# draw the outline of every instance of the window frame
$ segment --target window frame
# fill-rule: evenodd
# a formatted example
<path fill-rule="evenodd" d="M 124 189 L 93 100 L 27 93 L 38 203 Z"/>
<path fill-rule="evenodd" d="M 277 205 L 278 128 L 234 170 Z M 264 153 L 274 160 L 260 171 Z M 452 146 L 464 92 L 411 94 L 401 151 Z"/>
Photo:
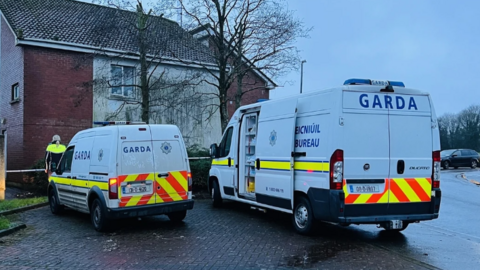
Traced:
<path fill-rule="evenodd" d="M 231 127 L 228 127 L 222 139 L 218 148 L 218 158 L 222 158 L 226 157 L 230 154 L 232 142 L 233 134 L 233 126 L 229 126 Z M 228 150 L 228 152 L 226 152 L 226 147 L 227 141 L 229 141 Z"/>
<path fill-rule="evenodd" d="M 111 64 L 110 75 L 110 81 L 112 82 L 110 86 L 110 96 L 120 98 L 128 99 L 132 99 L 136 98 L 136 86 L 135 88 L 136 80 L 136 67 L 129 65 Z M 126 69 L 131 69 L 132 73 L 131 86 L 126 86 L 127 84 L 126 79 L 125 81 L 126 75 Z M 122 81 L 117 84 L 117 78 L 115 78 L 114 68 L 121 68 L 121 78 L 119 79 Z M 124 95 L 127 87 L 131 88 L 131 95 Z M 114 89 L 120 88 L 120 93 L 114 93 Z"/>
<path fill-rule="evenodd" d="M 20 94 L 19 83 L 16 83 L 11 86 L 11 101 L 18 101 L 20 98 Z"/>

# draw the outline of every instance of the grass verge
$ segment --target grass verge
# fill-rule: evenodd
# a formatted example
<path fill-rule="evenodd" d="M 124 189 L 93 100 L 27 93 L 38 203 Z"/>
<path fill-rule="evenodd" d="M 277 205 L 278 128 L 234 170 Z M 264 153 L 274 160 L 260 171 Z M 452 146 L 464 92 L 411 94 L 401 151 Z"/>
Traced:
<path fill-rule="evenodd" d="M 0 211 L 5 211 L 14 209 L 24 207 L 31 205 L 36 204 L 47 202 L 47 198 L 46 196 L 44 197 L 29 198 L 23 199 L 16 199 L 0 201 Z"/>
<path fill-rule="evenodd" d="M 3 217 L 0 217 L 0 230 L 2 230 L 10 228 L 10 222 L 7 218 Z"/>

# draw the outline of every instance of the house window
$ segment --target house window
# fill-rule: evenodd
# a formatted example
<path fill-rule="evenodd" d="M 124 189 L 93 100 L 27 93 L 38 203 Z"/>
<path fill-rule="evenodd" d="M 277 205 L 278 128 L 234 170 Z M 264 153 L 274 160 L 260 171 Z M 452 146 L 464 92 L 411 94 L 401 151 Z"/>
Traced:
<path fill-rule="evenodd" d="M 132 98 L 134 97 L 134 92 L 135 86 L 134 88 L 135 78 L 135 67 L 124 66 L 112 65 L 111 73 L 112 77 L 112 83 L 111 94 L 117 96 Z"/>
<path fill-rule="evenodd" d="M 17 83 L 13 85 L 12 84 L 11 96 L 11 100 L 14 101 L 18 100 L 19 98 L 19 84 Z"/>

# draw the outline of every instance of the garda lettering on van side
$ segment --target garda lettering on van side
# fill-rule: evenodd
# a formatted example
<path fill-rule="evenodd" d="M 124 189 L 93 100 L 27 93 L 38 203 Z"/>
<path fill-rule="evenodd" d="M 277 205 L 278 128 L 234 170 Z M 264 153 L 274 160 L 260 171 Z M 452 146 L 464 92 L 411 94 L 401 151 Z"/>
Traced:
<path fill-rule="evenodd" d="M 296 126 L 295 129 L 295 134 L 319 134 L 321 132 L 320 129 L 320 125 L 318 124 L 313 123 L 312 125 L 308 125 Z M 319 147 L 319 144 L 320 140 L 317 135 L 317 136 L 313 135 L 312 137 L 305 139 L 296 139 L 295 142 L 295 147 Z"/>
<path fill-rule="evenodd" d="M 76 160 L 90 160 L 90 151 L 75 151 L 74 158 Z"/>
<path fill-rule="evenodd" d="M 137 146 L 133 147 L 124 147 L 123 150 L 124 153 L 138 153 L 151 152 L 151 148 L 148 146 Z"/>
<path fill-rule="evenodd" d="M 414 97 L 405 98 L 401 96 L 395 96 L 395 97 L 387 95 L 383 95 L 383 97 L 380 95 L 373 95 L 373 99 L 366 94 L 361 94 L 359 97 L 359 101 L 360 105 L 364 108 L 394 109 L 401 110 L 407 109 L 410 110 L 415 109 L 413 110 L 418 110 Z"/>

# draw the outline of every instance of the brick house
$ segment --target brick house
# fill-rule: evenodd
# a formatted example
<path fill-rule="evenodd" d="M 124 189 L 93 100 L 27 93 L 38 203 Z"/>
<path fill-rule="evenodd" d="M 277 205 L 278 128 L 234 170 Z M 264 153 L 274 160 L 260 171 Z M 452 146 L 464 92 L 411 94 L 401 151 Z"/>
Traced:
<path fill-rule="evenodd" d="M 138 42 L 136 33 L 132 33 L 131 22 L 137 22 L 137 13 L 71 0 L 0 0 L 0 132 L 7 134 L 7 170 L 30 168 L 35 162 L 43 158 L 45 149 L 54 134 L 59 134 L 66 145 L 77 131 L 93 127 L 93 121 L 116 120 L 140 121 L 140 110 L 137 104 L 139 93 L 127 84 L 138 81 Z M 159 17 L 151 16 L 149 22 L 153 31 L 149 33 L 149 43 L 161 48 L 162 52 L 161 60 L 152 59 L 152 77 L 167 75 L 174 80 L 186 74 L 199 74 L 204 77 L 195 77 L 199 81 L 204 80 L 207 73 L 204 68 L 215 68 L 210 50 L 175 22 Z M 216 101 L 212 99 L 202 100 L 193 95 L 191 100 L 172 105 L 164 103 L 190 92 L 206 94 L 215 92 L 211 85 L 199 82 L 193 83 L 191 88 L 182 88 L 181 94 L 170 89 L 162 89 L 163 100 L 150 106 L 166 110 L 151 111 L 151 123 L 170 123 L 177 124 L 186 138 L 187 144 L 198 144 L 206 146 L 219 140 L 222 134 L 219 114 L 209 115 L 202 108 Z M 242 102 L 246 104 L 268 96 L 268 91 L 259 89 L 249 93 Z M 118 77 L 113 78 L 115 73 L 125 85 L 117 84 Z M 9 175 L 8 182 L 18 181 Z M 125 74 L 132 74 L 131 79 Z"/>

